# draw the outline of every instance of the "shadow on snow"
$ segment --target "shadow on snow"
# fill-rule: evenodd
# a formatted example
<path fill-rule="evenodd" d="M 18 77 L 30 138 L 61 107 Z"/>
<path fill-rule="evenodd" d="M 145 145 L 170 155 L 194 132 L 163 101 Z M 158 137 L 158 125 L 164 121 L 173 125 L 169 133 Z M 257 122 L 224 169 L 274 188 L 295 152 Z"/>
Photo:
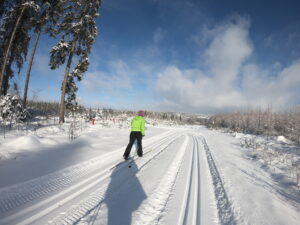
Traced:
<path fill-rule="evenodd" d="M 137 177 L 136 174 L 138 170 L 137 166 L 134 161 L 131 164 L 131 168 L 128 167 L 128 163 L 126 163 L 122 166 L 116 167 L 112 173 L 110 178 L 110 182 L 106 191 L 104 199 L 101 203 L 102 206 L 99 206 L 98 210 L 103 207 L 103 203 L 105 203 L 107 210 L 107 225 L 131 225 L 132 221 L 132 215 L 134 211 L 138 209 L 141 204 L 147 197 L 142 186 Z M 96 223 L 95 219 L 103 216 L 98 214 L 100 212 L 96 212 L 96 214 L 93 218 L 89 223 L 91 225 Z"/>

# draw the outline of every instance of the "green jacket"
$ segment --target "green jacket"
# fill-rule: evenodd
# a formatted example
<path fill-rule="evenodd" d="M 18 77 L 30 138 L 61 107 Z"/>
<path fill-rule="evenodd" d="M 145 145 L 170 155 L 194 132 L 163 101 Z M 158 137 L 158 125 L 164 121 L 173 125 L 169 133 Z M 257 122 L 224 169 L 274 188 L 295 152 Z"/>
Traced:
<path fill-rule="evenodd" d="M 144 137 L 145 133 L 145 121 L 144 117 L 140 116 L 137 116 L 133 118 L 131 122 L 131 131 L 140 131 Z"/>

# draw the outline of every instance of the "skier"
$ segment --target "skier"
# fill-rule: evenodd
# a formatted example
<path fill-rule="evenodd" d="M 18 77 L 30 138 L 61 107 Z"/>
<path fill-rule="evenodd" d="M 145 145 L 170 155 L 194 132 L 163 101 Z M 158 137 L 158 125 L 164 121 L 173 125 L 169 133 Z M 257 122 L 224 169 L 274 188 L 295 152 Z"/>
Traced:
<path fill-rule="evenodd" d="M 123 155 L 123 157 L 126 161 L 128 159 L 131 149 L 135 141 L 136 139 L 138 148 L 137 153 L 139 157 L 142 157 L 143 156 L 142 143 L 142 137 L 145 136 L 145 121 L 144 117 L 145 113 L 144 111 L 139 111 L 138 114 L 138 116 L 134 117 L 131 122 L 131 127 L 130 140 L 128 145 Z"/>

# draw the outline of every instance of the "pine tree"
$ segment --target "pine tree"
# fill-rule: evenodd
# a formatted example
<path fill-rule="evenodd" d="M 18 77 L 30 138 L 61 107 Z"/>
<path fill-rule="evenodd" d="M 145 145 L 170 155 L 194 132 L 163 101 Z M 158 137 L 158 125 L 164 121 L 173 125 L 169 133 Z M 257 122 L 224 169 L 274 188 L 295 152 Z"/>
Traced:
<path fill-rule="evenodd" d="M 23 102 L 23 106 L 26 107 L 27 100 L 27 96 L 29 83 L 31 70 L 35 54 L 40 37 L 41 34 L 44 28 L 46 32 L 50 34 L 51 36 L 55 36 L 54 32 L 52 32 L 56 23 L 62 15 L 61 16 L 62 6 L 64 1 L 62 0 L 53 0 L 43 1 L 39 0 L 41 1 L 37 1 L 40 7 L 39 13 L 37 15 L 34 22 L 35 26 L 35 31 L 36 35 L 28 67 L 26 77 L 24 89 Z"/>
<path fill-rule="evenodd" d="M 8 85 L 8 81 L 11 76 L 13 76 L 13 72 L 11 68 L 14 61 L 20 71 L 24 61 L 26 59 L 29 41 L 30 41 L 29 32 L 32 27 L 32 18 L 34 18 L 37 11 L 38 11 L 39 7 L 32 1 L 26 0 L 28 1 L 17 1 L 16 5 L 10 10 L 6 14 L 1 25 L 0 32 L 0 48 L 4 50 L 1 52 L 0 69 L 0 96 L 7 93 Z"/>
<path fill-rule="evenodd" d="M 75 80 L 80 81 L 84 73 L 87 71 L 89 63 L 88 56 L 97 34 L 97 29 L 95 20 L 98 15 L 99 7 L 100 9 L 101 0 L 73 0 L 65 4 L 65 15 L 63 21 L 59 24 L 58 33 L 62 34 L 61 40 L 52 48 L 51 52 L 50 65 L 51 69 L 56 69 L 67 61 L 64 77 L 61 90 L 61 97 L 59 113 L 59 118 L 60 124 L 64 122 L 65 107 L 72 108 L 76 107 L 76 93 L 77 89 Z M 78 57 L 78 62 L 71 73 L 71 65 L 72 64 L 74 55 Z M 64 101 L 67 94 L 67 102 Z"/>
<path fill-rule="evenodd" d="M 2 19 L 2 18 L 5 14 L 10 9 L 16 4 L 22 1 L 20 0 L 3 0 L 1 1 L 0 2 L 0 19 Z"/>
<path fill-rule="evenodd" d="M 1 1 L 0 4 L 0 19 L 2 20 L 3 15 L 5 11 L 5 7 L 6 9 L 5 4 L 6 2 L 5 1 Z"/>

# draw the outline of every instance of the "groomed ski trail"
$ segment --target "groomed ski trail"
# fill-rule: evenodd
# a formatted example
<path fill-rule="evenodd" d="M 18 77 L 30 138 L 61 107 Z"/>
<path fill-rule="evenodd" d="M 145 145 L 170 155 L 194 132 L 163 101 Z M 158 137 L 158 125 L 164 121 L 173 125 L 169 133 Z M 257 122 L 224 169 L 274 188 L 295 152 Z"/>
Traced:
<path fill-rule="evenodd" d="M 154 179 L 155 175 L 150 172 L 144 171 L 137 171 L 136 175 L 142 184 L 145 184 L 145 190 L 147 198 L 142 201 L 138 208 L 132 212 L 131 219 L 122 223 L 125 225 L 137 225 L 141 224 L 146 225 L 154 225 L 159 224 L 163 225 L 174 224 L 181 225 L 212 224 L 236 224 L 233 211 L 229 200 L 227 199 L 227 205 L 218 204 L 225 201 L 222 197 L 227 195 L 225 189 L 219 190 L 219 185 L 223 186 L 217 168 L 211 166 L 215 164 L 210 151 L 203 136 L 191 133 L 186 133 L 183 137 L 164 151 L 162 155 L 156 158 L 156 163 L 161 166 L 165 163 L 165 173 L 161 173 L 158 178 Z M 118 223 L 114 220 L 113 222 L 106 219 L 108 212 L 113 210 L 101 203 L 97 208 L 90 212 L 79 224 L 97 224 L 102 225 L 107 224 L 112 225 Z M 127 198 L 123 196 L 130 195 L 130 188 L 134 189 L 129 180 L 129 186 L 107 201 L 113 202 L 105 204 L 116 206 L 115 217 L 122 216 L 117 214 L 123 209 L 120 205 L 125 204 L 130 201 L 130 197 Z M 146 182 L 149 174 L 153 177 L 151 185 L 147 188 Z M 172 155 L 175 150 L 176 154 Z M 151 169 L 150 165 L 147 169 Z M 118 200 L 125 199 L 125 201 Z"/>
<path fill-rule="evenodd" d="M 155 224 L 189 225 L 204 224 L 236 224 L 235 214 L 233 210 L 212 155 L 204 137 L 198 134 L 192 133 L 185 129 L 178 129 L 169 131 L 144 141 L 144 156 L 140 158 L 135 155 L 132 168 L 128 168 L 129 162 L 120 160 L 124 149 L 118 149 L 93 159 L 29 181 L 0 189 L 0 224 L 24 225 L 29 224 L 106 224 L 113 225 L 119 209 L 113 207 L 120 207 L 125 202 L 136 201 L 135 194 L 131 189 L 140 190 L 140 201 L 132 205 L 132 209 L 128 211 L 124 225 Z M 156 171 L 155 175 L 150 171 Z"/>
<path fill-rule="evenodd" d="M 101 183 L 110 176 L 112 169 L 121 161 L 120 152 L 122 155 L 123 149 L 118 149 L 114 151 L 85 162 L 79 164 L 33 180 L 0 189 L 0 224 L 39 224 L 39 220 L 45 221 L 45 218 L 50 218 L 54 215 L 60 213 L 64 215 L 63 211 L 69 208 L 71 204 L 77 201 L 80 195 L 94 187 L 101 187 Z M 145 140 L 144 144 L 145 154 L 141 161 L 141 167 L 146 166 L 154 155 L 160 152 L 180 135 L 182 135 L 170 130 L 159 137 L 153 137 Z M 155 152 L 150 151 L 155 148 L 159 149 Z M 127 165 L 126 162 L 123 166 Z"/>

